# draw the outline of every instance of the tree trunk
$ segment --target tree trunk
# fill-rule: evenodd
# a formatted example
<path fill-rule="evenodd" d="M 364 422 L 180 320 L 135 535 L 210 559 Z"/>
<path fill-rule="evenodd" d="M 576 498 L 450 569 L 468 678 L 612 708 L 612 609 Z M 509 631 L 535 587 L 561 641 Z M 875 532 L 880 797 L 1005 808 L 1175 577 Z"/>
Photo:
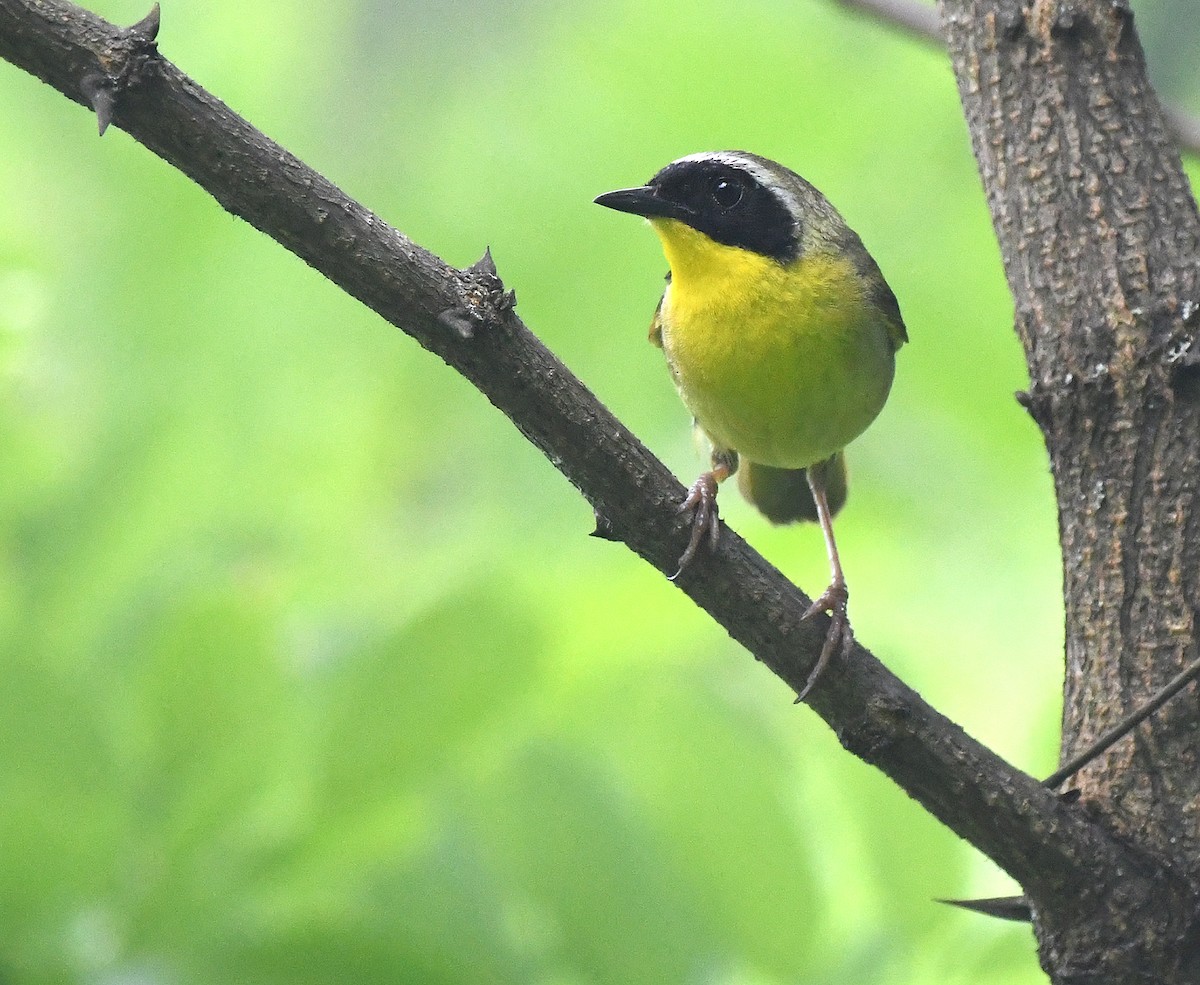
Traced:
<path fill-rule="evenodd" d="M 1023 401 L 1043 432 L 1055 481 L 1064 564 L 1067 645 L 1061 758 L 1066 759 L 1154 693 L 1193 656 L 1200 590 L 1200 340 L 1200 215 L 1149 83 L 1129 8 L 1124 0 L 942 0 L 943 23 L 1016 309 L 1016 328 L 1026 352 L 1031 382 Z M 1195 696 L 1173 702 L 1079 774 L 1074 782 L 1084 808 L 1099 824 L 1195 885 L 1200 874 L 1200 737 Z M 1136 901 L 1137 911 L 1100 918 L 1034 906 L 1041 960 L 1058 983 L 1200 982 L 1193 898 Z"/>

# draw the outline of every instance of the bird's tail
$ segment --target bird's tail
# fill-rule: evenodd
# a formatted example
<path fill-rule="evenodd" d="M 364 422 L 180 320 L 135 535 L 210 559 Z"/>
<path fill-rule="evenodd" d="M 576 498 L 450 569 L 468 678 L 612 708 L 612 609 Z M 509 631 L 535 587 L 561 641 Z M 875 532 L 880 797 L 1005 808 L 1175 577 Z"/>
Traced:
<path fill-rule="evenodd" d="M 805 469 L 791 470 L 767 466 L 743 460 L 737 474 L 739 487 L 743 495 L 772 522 L 779 524 L 800 521 L 818 521 L 816 507 L 809 488 Z M 809 467 L 822 470 L 829 507 L 832 514 L 836 515 L 845 502 L 847 495 L 847 473 L 843 452 L 838 452 L 830 458 Z"/>

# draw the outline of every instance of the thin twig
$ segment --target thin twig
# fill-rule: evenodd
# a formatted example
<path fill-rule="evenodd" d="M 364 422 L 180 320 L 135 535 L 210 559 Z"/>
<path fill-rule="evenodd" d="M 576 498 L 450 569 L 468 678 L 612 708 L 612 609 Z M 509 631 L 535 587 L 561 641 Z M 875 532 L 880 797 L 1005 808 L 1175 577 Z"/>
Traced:
<path fill-rule="evenodd" d="M 847 8 L 869 14 L 891 25 L 900 27 L 921 38 L 944 45 L 944 39 L 941 32 L 939 15 L 937 9 L 912 0 L 835 0 L 841 5 Z"/>
<path fill-rule="evenodd" d="M 1199 656 L 1178 675 L 1169 682 L 1151 699 L 1123 719 L 1084 750 L 1074 757 L 1043 781 L 1043 785 L 1050 789 L 1055 788 L 1113 745 L 1154 713 L 1185 687 L 1190 682 L 1200 676 L 1200 657 Z"/>
<path fill-rule="evenodd" d="M 1169 682 L 1147 702 L 1120 722 L 1087 748 L 1042 782 L 1049 790 L 1055 788 L 1134 729 L 1140 723 L 1152 715 L 1200 674 L 1200 657 L 1198 657 L 1178 675 Z M 1013 921 L 1028 922 L 1032 921 L 1032 908 L 1028 896 L 1018 896 L 982 899 L 939 899 L 940 902 L 994 917 Z"/>
<path fill-rule="evenodd" d="M 848 9 L 868 15 L 888 24 L 902 29 L 917 38 L 941 45 L 945 43 L 937 9 L 914 0 L 833 0 L 837 4 Z M 1200 118 L 1173 105 L 1163 104 L 1163 113 L 1166 124 L 1181 149 L 1191 154 L 1200 154 Z"/>

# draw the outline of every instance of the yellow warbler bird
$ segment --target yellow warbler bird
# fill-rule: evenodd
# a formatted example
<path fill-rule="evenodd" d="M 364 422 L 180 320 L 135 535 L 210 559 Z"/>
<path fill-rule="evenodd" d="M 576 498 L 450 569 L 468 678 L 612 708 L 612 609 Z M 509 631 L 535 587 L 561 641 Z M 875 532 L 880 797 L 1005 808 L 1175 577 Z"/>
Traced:
<path fill-rule="evenodd" d="M 715 548 L 718 535 L 717 489 L 720 482 L 736 472 L 743 495 L 775 523 L 816 520 L 824 533 L 831 572 L 831 583 L 804 614 L 804 619 L 825 610 L 833 617 L 820 656 L 797 700 L 807 696 L 838 646 L 847 654 L 854 640 L 846 612 L 848 593 L 833 533 L 832 518 L 846 500 L 845 446 L 865 430 L 882 409 L 892 384 L 895 352 L 908 339 L 898 304 L 871 255 L 827 199 L 807 181 L 777 162 L 741 151 L 695 153 L 668 164 L 643 186 L 609 192 L 595 199 L 602 206 L 646 217 L 661 240 L 670 269 L 668 283 L 651 325 L 650 340 L 664 349 L 670 373 L 683 400 L 712 447 L 711 468 L 696 479 L 680 509 L 692 516 L 692 535 L 675 577 L 685 571 L 706 539 Z"/>

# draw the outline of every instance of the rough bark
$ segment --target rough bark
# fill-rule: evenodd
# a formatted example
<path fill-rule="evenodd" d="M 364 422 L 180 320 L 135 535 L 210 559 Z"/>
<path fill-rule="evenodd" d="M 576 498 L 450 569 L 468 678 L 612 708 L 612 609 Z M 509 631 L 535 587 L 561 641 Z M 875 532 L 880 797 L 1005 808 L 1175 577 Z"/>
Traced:
<path fill-rule="evenodd" d="M 1182 668 L 1193 652 L 1200 594 L 1200 341 L 1200 216 L 1149 82 L 1127 3 L 1110 0 L 942 0 L 942 12 L 958 83 L 1016 307 L 1016 327 L 1028 360 L 1031 384 L 1024 402 L 1043 431 L 1055 480 L 1064 563 L 1066 650 L 1062 754 L 1064 760 L 1135 707 Z M 1195 884 L 1200 873 L 1200 738 L 1195 697 L 1173 703 L 1088 767 L 1073 781 L 1090 816 L 1123 840 L 1154 855 Z M 1056 982 L 1198 982 L 1195 902 L 1144 900 L 1136 910 L 1087 927 L 1068 912 L 1042 907 L 1037 922 L 1043 964 Z"/>

